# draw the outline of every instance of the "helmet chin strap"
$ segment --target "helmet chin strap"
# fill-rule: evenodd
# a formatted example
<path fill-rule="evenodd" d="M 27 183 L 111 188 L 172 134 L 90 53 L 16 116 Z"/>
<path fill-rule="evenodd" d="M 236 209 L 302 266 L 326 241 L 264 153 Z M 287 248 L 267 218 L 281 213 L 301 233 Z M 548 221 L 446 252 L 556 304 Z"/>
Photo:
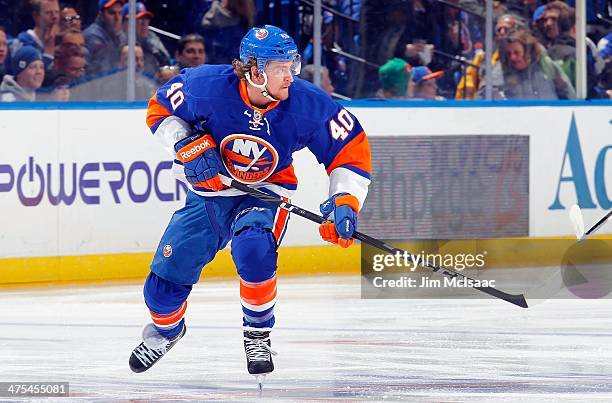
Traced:
<path fill-rule="evenodd" d="M 262 84 L 255 84 L 252 80 L 248 71 L 246 74 L 245 72 L 245 77 L 248 83 L 254 87 L 260 90 L 262 95 L 268 99 L 274 102 L 278 101 L 280 100 L 276 99 L 270 95 L 266 87 L 267 83 L 267 76 L 265 72 L 261 73 L 263 75 L 264 79 L 264 83 Z"/>

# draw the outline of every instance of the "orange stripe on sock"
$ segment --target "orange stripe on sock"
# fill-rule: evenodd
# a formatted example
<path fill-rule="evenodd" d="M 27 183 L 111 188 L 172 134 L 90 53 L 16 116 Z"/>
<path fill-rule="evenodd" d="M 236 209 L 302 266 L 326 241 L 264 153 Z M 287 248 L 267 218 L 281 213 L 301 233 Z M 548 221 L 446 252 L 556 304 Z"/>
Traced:
<path fill-rule="evenodd" d="M 170 314 L 162 315 L 157 314 L 151 311 L 150 312 L 153 322 L 158 325 L 168 325 L 173 324 L 181 320 L 184 315 L 186 311 L 187 305 L 187 301 L 185 301 L 180 308 Z"/>
<path fill-rule="evenodd" d="M 251 305 L 262 305 L 271 301 L 276 297 L 276 276 L 259 283 L 249 283 L 240 278 L 240 296 L 242 300 Z"/>

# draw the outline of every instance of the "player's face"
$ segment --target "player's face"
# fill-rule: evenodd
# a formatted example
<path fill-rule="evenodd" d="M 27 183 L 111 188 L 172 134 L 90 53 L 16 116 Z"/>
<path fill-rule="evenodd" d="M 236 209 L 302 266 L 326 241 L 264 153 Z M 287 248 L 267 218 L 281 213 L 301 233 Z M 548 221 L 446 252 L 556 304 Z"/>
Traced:
<path fill-rule="evenodd" d="M 44 77 L 44 66 L 43 61 L 37 60 L 28 65 L 17 77 L 17 81 L 20 86 L 27 90 L 35 90 L 41 87 Z"/>
<path fill-rule="evenodd" d="M 292 68 L 293 62 L 284 62 L 272 61 L 267 64 L 265 71 L 268 81 L 266 87 L 271 96 L 279 100 L 284 100 L 288 98 L 289 94 L 289 88 L 294 80 L 292 72 Z"/>

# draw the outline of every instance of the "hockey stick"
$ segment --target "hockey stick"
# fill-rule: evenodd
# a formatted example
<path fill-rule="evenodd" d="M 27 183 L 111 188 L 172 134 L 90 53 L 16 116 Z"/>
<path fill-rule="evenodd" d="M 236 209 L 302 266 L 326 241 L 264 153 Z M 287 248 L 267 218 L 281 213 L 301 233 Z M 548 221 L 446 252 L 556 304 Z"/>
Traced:
<path fill-rule="evenodd" d="M 250 187 L 233 179 L 221 176 L 223 183 L 257 198 L 270 203 L 316 223 L 321 224 L 326 221 L 323 217 L 294 205 L 277 197 Z M 523 308 L 528 308 L 526 300 L 522 294 L 510 294 L 492 287 L 481 287 L 471 286 L 480 291 L 501 299 Z M 408 252 L 391 246 L 377 239 L 357 231 L 352 236 L 372 246 L 389 253 L 411 256 Z M 452 278 L 461 278 L 467 280 L 470 284 L 476 281 L 452 269 L 438 267 L 427 263 L 422 266 L 436 273 Z"/>
<path fill-rule="evenodd" d="M 612 215 L 612 209 L 586 232 L 585 231 L 583 217 L 580 208 L 576 203 L 570 209 L 569 216 L 570 214 L 570 219 L 574 228 L 576 236 L 578 240 L 582 240 L 586 238 L 598 230 Z"/>

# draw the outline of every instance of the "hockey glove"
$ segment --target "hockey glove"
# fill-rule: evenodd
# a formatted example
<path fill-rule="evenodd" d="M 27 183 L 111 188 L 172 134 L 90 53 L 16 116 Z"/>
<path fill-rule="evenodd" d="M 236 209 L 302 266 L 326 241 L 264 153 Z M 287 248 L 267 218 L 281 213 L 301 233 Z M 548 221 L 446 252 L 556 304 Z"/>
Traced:
<path fill-rule="evenodd" d="M 319 231 L 322 238 L 327 242 L 336 243 L 343 248 L 349 247 L 353 242 L 352 236 L 357 227 L 357 215 L 359 203 L 355 196 L 345 193 L 341 193 L 333 196 L 320 205 L 320 210 L 326 220 L 334 220 L 332 221 L 327 221 L 319 226 Z"/>
<path fill-rule="evenodd" d="M 216 149 L 216 145 L 211 135 L 195 134 L 177 142 L 174 147 L 177 154 L 177 159 L 183 163 L 186 178 L 192 185 L 216 191 L 222 190 L 224 186 L 221 181 L 219 174 L 221 170 L 222 164 L 220 157 Z"/>

